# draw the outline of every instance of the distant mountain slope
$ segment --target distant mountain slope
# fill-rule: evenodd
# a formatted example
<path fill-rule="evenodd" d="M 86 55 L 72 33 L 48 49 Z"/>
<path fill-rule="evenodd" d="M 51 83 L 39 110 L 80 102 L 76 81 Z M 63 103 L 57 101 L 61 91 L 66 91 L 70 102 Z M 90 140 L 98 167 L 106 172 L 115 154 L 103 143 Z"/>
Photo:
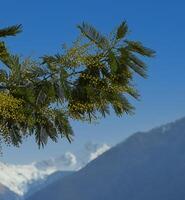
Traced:
<path fill-rule="evenodd" d="M 18 196 L 13 192 L 8 189 L 8 188 L 1 184 L 0 185 L 0 200 L 17 200 Z"/>
<path fill-rule="evenodd" d="M 73 174 L 58 181 L 42 190 L 31 197 L 27 200 L 48 200 L 52 199 L 57 200 L 133 200 L 185 200 L 185 118 L 184 118 L 173 123 L 170 123 L 145 133 L 137 133 L 127 139 L 127 140 L 111 149 L 90 163 L 83 169 Z"/>
<path fill-rule="evenodd" d="M 2 194 L 1 192 L 0 200 L 4 199 L 11 190 L 16 196 L 16 200 L 22 200 L 28 197 L 37 191 L 50 184 L 60 178 L 60 179 L 70 174 L 74 171 L 78 170 L 83 167 L 89 162 L 97 157 L 110 148 L 107 144 L 101 144 L 87 143 L 82 151 L 77 155 L 71 152 L 65 152 L 58 157 L 54 158 L 49 158 L 48 160 L 44 160 L 25 165 L 17 165 L 6 163 L 0 162 L 0 184 L 4 184 L 2 188 L 6 188 Z"/>
<path fill-rule="evenodd" d="M 47 176 L 44 180 L 39 180 L 29 184 L 28 185 L 29 190 L 28 191 L 23 197 L 23 199 L 27 198 L 32 195 L 36 192 L 39 191 L 47 186 L 48 186 L 56 181 L 60 179 L 60 180 L 64 178 L 64 177 L 73 174 L 71 173 L 75 173 L 72 171 L 59 171 L 52 173 L 53 174 Z"/>
<path fill-rule="evenodd" d="M 60 180 L 66 176 L 67 176 L 73 173 L 72 171 L 67 171 L 61 172 L 59 171 L 47 176 L 44 180 L 36 180 L 38 181 L 28 183 L 27 186 L 29 188 L 28 192 L 24 195 L 19 195 L 10 190 L 5 186 L 1 184 L 0 185 L 0 200 L 23 200 L 38 191 L 42 189 L 56 181 L 60 179 Z"/>

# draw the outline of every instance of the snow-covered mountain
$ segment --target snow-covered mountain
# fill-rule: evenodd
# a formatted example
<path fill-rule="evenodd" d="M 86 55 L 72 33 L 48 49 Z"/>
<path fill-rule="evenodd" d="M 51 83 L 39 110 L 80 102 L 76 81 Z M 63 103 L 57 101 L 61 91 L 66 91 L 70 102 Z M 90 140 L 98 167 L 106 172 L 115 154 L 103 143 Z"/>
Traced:
<path fill-rule="evenodd" d="M 58 178 L 62 178 L 67 175 L 71 174 L 72 171 L 77 171 L 83 167 L 89 162 L 110 148 L 107 144 L 99 145 L 90 143 L 85 146 L 85 148 L 81 154 L 77 155 L 71 152 L 67 152 L 56 158 L 50 158 L 50 159 L 38 162 L 34 162 L 30 164 L 26 165 L 16 165 L 4 163 L 0 163 L 0 184 L 3 184 L 2 188 L 4 188 L 4 192 L 0 197 L 0 200 L 4 197 L 1 197 L 4 193 L 4 196 L 11 192 L 17 195 L 15 199 L 23 199 L 28 196 L 32 194 L 45 186 L 52 183 L 52 182 L 57 180 Z M 5 187 L 6 189 L 7 192 L 5 192 Z"/>
<path fill-rule="evenodd" d="M 85 167 L 69 176 L 57 181 L 29 198 L 27 200 L 48 200 L 52 199 L 59 200 L 106 200 L 158 200 L 185 200 L 185 118 L 154 129 L 148 132 L 139 132 L 133 135 L 123 142 L 112 148 L 91 162 Z"/>
<path fill-rule="evenodd" d="M 3 184 L 12 191 L 19 195 L 22 195 L 27 192 L 28 188 L 27 187 L 29 183 L 36 181 L 40 179 L 44 179 L 47 175 L 51 174 L 56 171 L 55 170 L 54 168 L 50 168 L 43 170 L 39 170 L 34 164 L 26 165 L 15 165 L 0 163 L 0 182 Z"/>

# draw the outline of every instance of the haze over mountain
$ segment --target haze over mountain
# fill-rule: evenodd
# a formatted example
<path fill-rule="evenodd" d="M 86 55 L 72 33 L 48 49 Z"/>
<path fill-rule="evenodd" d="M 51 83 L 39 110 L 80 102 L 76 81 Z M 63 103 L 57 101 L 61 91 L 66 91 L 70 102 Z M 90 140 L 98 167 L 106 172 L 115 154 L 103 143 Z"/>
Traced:
<path fill-rule="evenodd" d="M 185 121 L 185 117 L 172 123 L 153 129 L 148 132 L 139 132 L 133 135 L 123 142 L 112 148 L 91 162 L 85 167 L 79 171 L 71 175 L 59 180 L 28 198 L 28 200 L 48 200 L 52 199 L 59 200 L 106 200 L 121 200 L 125 199 L 134 200 L 180 200 L 185 199 Z"/>
<path fill-rule="evenodd" d="M 57 180 L 62 178 L 82 168 L 89 162 L 97 157 L 110 148 L 107 144 L 97 145 L 99 144 L 88 143 L 85 147 L 82 152 L 77 155 L 71 152 L 64 153 L 60 156 L 55 158 L 51 158 L 47 160 L 36 162 L 30 164 L 24 165 L 16 165 L 5 163 L 0 162 L 0 185 L 0 200 L 5 199 L 10 200 L 10 194 L 11 196 L 12 200 L 16 200 L 23 199 L 29 196 L 35 192 Z"/>

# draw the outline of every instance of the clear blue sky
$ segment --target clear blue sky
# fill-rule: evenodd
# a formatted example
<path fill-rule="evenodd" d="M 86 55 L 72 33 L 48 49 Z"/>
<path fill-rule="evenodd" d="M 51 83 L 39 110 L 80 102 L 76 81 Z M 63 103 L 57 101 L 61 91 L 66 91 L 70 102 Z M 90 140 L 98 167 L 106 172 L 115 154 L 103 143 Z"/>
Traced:
<path fill-rule="evenodd" d="M 75 134 L 74 142 L 71 144 L 61 140 L 58 144 L 49 143 L 44 150 L 38 150 L 32 139 L 28 139 L 19 149 L 7 147 L 4 147 L 4 155 L 0 160 L 15 163 L 27 163 L 33 160 L 45 159 L 51 156 L 59 155 L 65 151 L 78 151 L 86 142 L 91 141 L 100 143 L 105 142 L 109 144 L 114 144 L 121 141 L 130 134 L 136 131 L 146 130 L 169 121 L 172 121 L 185 115 L 185 11 L 185 2 L 176 0 L 165 1 L 157 0 L 154 1 L 150 0 L 96 0 L 92 1 L 82 0 L 46 0 L 40 1 L 36 0 L 28 1 L 22 0 L 16 1 L 11 0 L 1 1 L 0 27 L 20 23 L 24 26 L 24 32 L 15 38 L 8 39 L 8 43 L 13 52 L 17 52 L 24 56 L 40 56 L 44 54 L 52 54 L 59 51 L 62 43 L 66 42 L 69 43 L 77 36 L 78 32 L 76 25 L 84 21 L 93 25 L 106 34 L 120 24 L 122 20 L 126 20 L 131 30 L 130 38 L 142 41 L 145 45 L 154 49 L 157 53 L 155 58 L 147 61 L 149 68 L 148 73 L 150 77 L 146 80 L 138 78 L 134 81 L 141 93 L 141 102 L 132 101 L 136 108 L 135 115 L 131 117 L 127 116 L 122 118 L 118 118 L 111 116 L 101 121 L 96 125 L 91 125 L 72 122 Z"/>

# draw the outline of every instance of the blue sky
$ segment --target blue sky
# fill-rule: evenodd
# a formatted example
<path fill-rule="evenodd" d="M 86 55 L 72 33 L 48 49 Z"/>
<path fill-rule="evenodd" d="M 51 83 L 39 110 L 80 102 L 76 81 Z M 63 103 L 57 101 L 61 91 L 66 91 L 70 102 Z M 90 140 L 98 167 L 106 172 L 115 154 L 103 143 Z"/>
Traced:
<path fill-rule="evenodd" d="M 36 0 L 28 1 L 18 0 L 20 1 L 7 0 L 1 2 L 0 27 L 21 23 L 25 30 L 16 38 L 12 38 L 8 39 L 8 44 L 12 51 L 25 56 L 39 57 L 45 54 L 53 54 L 59 52 L 63 43 L 69 43 L 77 37 L 78 33 L 76 25 L 84 21 L 92 24 L 105 34 L 112 30 L 124 20 L 126 20 L 129 26 L 131 32 L 129 36 L 130 38 L 142 41 L 146 46 L 154 49 L 157 53 L 155 58 L 150 60 L 146 60 L 149 66 L 148 73 L 149 76 L 147 80 L 136 77 L 135 84 L 141 93 L 141 102 L 132 101 L 136 108 L 134 116 L 127 116 L 120 118 L 115 117 L 114 115 L 102 120 L 97 124 L 92 125 L 76 122 L 72 122 L 75 134 L 74 141 L 71 145 L 62 140 L 55 144 L 49 142 L 45 149 L 39 150 L 31 137 L 19 148 L 4 147 L 3 151 L 4 155 L 0 160 L 13 163 L 27 163 L 33 160 L 47 159 L 49 157 L 59 155 L 65 151 L 69 151 L 78 152 L 86 142 L 92 141 L 96 143 L 107 143 L 113 145 L 121 141 L 129 135 L 137 131 L 147 130 L 154 127 L 176 119 L 185 116 L 185 19 L 185 2 L 176 0 L 167 1 L 131 0 L 98 0 L 91 1 L 79 0 L 50 0 L 40 1 Z"/>

